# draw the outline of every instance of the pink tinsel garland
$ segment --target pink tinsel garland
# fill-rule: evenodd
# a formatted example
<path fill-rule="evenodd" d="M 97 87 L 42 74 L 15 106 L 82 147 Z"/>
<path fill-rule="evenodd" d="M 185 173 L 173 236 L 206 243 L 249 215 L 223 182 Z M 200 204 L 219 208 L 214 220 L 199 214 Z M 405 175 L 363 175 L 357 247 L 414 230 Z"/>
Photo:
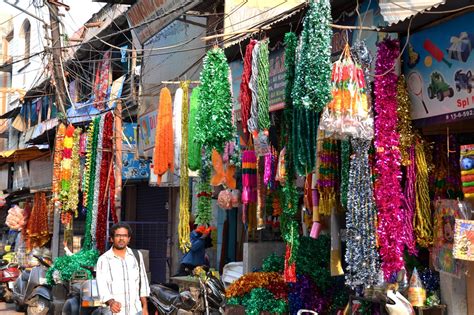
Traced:
<path fill-rule="evenodd" d="M 387 38 L 378 44 L 378 53 L 375 71 L 377 76 L 375 80 L 375 108 L 376 114 L 375 125 L 376 169 L 375 194 L 375 199 L 378 211 L 378 231 L 379 249 L 382 260 L 382 268 L 386 280 L 392 280 L 394 275 L 404 267 L 403 250 L 406 243 L 405 236 L 401 232 L 405 230 L 404 225 L 404 213 L 402 209 L 403 196 L 400 182 L 401 178 L 400 162 L 401 158 L 399 147 L 399 135 L 397 131 L 397 76 L 392 69 L 399 53 L 399 41 Z"/>

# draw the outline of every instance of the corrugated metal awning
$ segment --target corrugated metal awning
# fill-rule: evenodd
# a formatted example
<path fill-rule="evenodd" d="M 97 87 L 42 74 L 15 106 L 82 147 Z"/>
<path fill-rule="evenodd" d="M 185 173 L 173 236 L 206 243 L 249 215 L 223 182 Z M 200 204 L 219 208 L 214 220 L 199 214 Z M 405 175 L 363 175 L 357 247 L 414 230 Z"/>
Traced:
<path fill-rule="evenodd" d="M 390 25 L 406 19 L 412 16 L 437 6 L 445 3 L 445 0 L 379 0 L 379 6 L 383 17 L 386 22 Z"/>

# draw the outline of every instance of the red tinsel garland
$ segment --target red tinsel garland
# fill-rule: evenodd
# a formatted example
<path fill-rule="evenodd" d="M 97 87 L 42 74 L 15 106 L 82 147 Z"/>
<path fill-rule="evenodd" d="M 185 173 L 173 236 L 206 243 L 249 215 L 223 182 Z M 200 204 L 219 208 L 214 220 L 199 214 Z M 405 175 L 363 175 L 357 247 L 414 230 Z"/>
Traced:
<path fill-rule="evenodd" d="M 251 91 L 249 87 L 249 83 L 252 71 L 251 67 L 252 61 L 252 52 L 257 40 L 251 40 L 247 46 L 245 56 L 242 77 L 240 88 L 240 93 L 239 98 L 241 105 L 241 122 L 244 133 L 248 136 L 247 122 L 250 116 L 250 112 L 252 97 Z"/>
<path fill-rule="evenodd" d="M 110 170 L 110 164 L 112 159 L 113 137 L 113 123 L 114 119 L 113 114 L 109 112 L 105 115 L 103 131 L 102 150 L 102 158 L 100 167 L 99 192 L 99 196 L 97 220 L 96 235 L 97 249 L 101 252 L 105 252 L 106 238 L 106 233 L 107 215 L 108 211 L 107 207 L 110 199 L 108 196 L 106 191 L 110 184 L 109 180 Z"/>
<path fill-rule="evenodd" d="M 109 188 L 110 186 L 109 195 L 110 211 L 112 219 L 114 223 L 118 223 L 118 219 L 116 211 L 115 196 L 115 172 L 112 170 L 110 173 L 110 179 Z"/>

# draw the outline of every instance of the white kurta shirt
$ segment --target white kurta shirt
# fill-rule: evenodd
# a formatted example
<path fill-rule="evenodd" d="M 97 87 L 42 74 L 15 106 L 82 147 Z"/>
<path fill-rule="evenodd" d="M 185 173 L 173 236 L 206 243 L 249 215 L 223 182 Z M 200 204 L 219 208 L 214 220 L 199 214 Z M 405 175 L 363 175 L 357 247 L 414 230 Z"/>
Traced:
<path fill-rule="evenodd" d="M 142 255 L 139 251 L 141 270 L 141 275 L 140 273 L 137 261 L 131 249 L 127 247 L 125 258 L 122 258 L 114 254 L 113 249 L 109 250 L 99 257 L 97 264 L 97 270 L 96 275 L 99 293 L 102 303 L 112 299 L 121 303 L 121 310 L 120 315 L 138 315 L 142 314 L 142 309 L 140 297 L 148 297 L 150 292 L 148 281 Z"/>

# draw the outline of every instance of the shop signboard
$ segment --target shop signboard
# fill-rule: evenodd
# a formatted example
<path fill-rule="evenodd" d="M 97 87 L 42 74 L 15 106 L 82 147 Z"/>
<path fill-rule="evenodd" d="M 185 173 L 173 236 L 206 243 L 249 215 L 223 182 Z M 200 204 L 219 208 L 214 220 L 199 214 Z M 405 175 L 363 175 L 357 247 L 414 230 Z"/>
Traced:
<path fill-rule="evenodd" d="M 122 156 L 122 176 L 123 180 L 146 180 L 150 177 L 149 167 L 150 161 L 146 159 L 138 158 L 136 156 L 136 147 L 137 143 L 136 138 L 137 123 L 124 123 L 122 127 L 123 130 L 122 139 L 123 137 L 122 146 L 123 151 Z"/>
<path fill-rule="evenodd" d="M 201 2 L 201 0 L 139 0 L 128 10 L 126 15 L 129 23 L 141 44 L 143 44 L 185 12 L 191 9 Z"/>
<path fill-rule="evenodd" d="M 474 32 L 470 26 L 474 17 L 474 13 L 469 13 L 410 35 L 404 56 L 405 66 L 404 71 L 407 81 L 407 85 L 412 105 L 411 110 L 412 118 L 418 126 L 445 123 L 468 119 L 472 119 L 474 115 L 474 56 L 471 52 L 474 44 Z"/>

